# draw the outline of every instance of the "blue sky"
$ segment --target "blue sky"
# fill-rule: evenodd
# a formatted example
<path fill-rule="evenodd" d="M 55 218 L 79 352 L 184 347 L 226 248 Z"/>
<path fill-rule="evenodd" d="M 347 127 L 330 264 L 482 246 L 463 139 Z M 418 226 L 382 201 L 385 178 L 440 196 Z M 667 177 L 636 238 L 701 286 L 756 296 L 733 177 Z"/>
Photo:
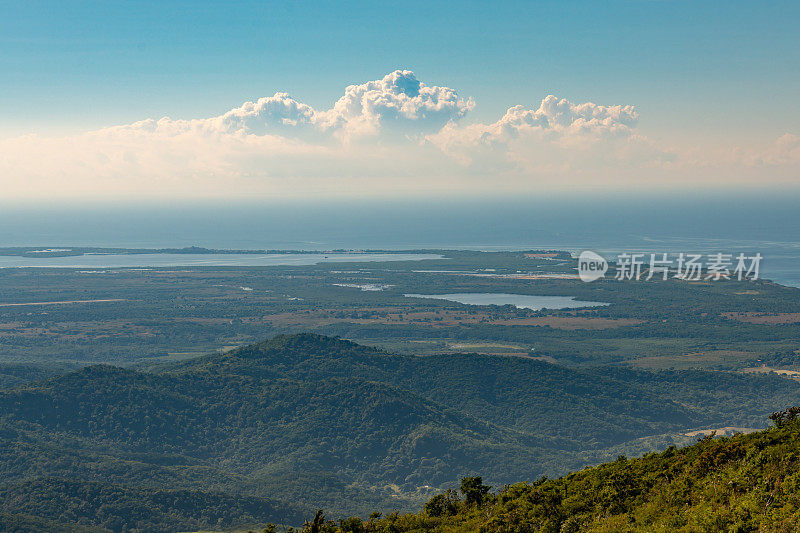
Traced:
<path fill-rule="evenodd" d="M 637 132 L 656 142 L 691 145 L 713 142 L 765 145 L 787 133 L 800 134 L 800 30 L 800 2 L 725 2 L 619 1 L 601 2 L 152 2 L 47 2 L 30 0 L 0 2 L 0 77 L 0 139 L 34 132 L 48 136 L 63 136 L 167 115 L 175 119 L 214 117 L 245 102 L 282 91 L 318 110 L 329 109 L 348 85 L 377 80 L 396 69 L 411 69 L 424 84 L 450 87 L 475 104 L 462 123 L 493 123 L 513 104 L 535 109 L 548 93 L 573 102 L 635 106 L 638 116 Z"/>
<path fill-rule="evenodd" d="M 449 86 L 477 100 L 474 118 L 488 118 L 515 104 L 532 105 L 551 92 L 569 99 L 636 104 L 647 130 L 683 129 L 688 115 L 703 120 L 699 128 L 719 133 L 745 129 L 778 134 L 799 122 L 800 108 L 795 99 L 800 91 L 800 2 L 682 2 L 662 1 L 570 2 L 151 2 L 48 2 L 28 0 L 1 2 L 0 65 L 4 80 L 0 108 L 6 133 L 53 127 L 93 127 L 165 115 L 189 118 L 221 112 L 242 101 L 284 90 L 314 106 L 329 106 L 346 85 L 375 78 L 397 68 L 413 69 L 421 78 Z"/>

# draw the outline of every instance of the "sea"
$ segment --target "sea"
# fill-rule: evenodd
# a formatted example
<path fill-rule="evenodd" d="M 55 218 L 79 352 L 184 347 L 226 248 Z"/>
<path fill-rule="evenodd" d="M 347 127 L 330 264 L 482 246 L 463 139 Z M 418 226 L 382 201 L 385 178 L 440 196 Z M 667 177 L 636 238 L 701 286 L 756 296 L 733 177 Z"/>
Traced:
<path fill-rule="evenodd" d="M 0 198 L 0 247 L 29 246 L 40 248 L 101 247 L 134 248 L 178 248 L 192 246 L 221 249 L 301 250 L 326 253 L 335 250 L 402 250 L 461 249 L 495 251 L 510 250 L 564 250 L 576 253 L 589 249 L 611 260 L 621 253 L 677 253 L 762 255 L 759 277 L 800 288 L 800 195 L 757 192 L 731 194 L 708 191 L 696 194 L 657 194 L 618 196 L 588 194 L 515 198 L 465 199 L 441 197 L 426 200 L 338 199 L 307 201 L 254 200 L 235 202 L 120 204 L 3 204 Z M 158 266 L 181 266 L 189 260 L 179 255 L 175 260 Z M 0 266 L 37 266 L 13 264 L 13 259 L 0 256 Z M 103 267 L 103 261 L 93 259 L 91 267 Z M 235 259 L 225 258 L 225 264 L 238 264 Z M 255 260 L 241 256 L 242 265 Z"/>

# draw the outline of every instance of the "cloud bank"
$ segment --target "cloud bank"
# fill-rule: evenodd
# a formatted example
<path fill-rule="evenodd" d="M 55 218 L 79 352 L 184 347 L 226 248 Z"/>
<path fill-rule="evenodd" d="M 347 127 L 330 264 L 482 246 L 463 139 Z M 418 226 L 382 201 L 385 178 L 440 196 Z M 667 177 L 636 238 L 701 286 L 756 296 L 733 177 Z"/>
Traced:
<path fill-rule="evenodd" d="M 255 102 L 248 102 L 217 117 L 191 120 L 175 120 L 165 117 L 157 121 L 150 119 L 123 126 L 102 130 L 110 134 L 118 134 L 128 131 L 169 136 L 187 134 L 281 136 L 289 139 L 322 140 L 334 138 L 346 143 L 361 138 L 389 137 L 394 139 L 415 138 L 426 133 L 439 131 L 443 126 L 464 116 L 474 105 L 473 101 L 460 98 L 454 90 L 446 87 L 429 86 L 419 81 L 413 72 L 396 70 L 379 80 L 346 87 L 344 95 L 329 110 L 319 111 L 294 99 L 287 93 L 279 92 L 270 97 L 261 98 Z"/>
<path fill-rule="evenodd" d="M 518 105 L 509 108 L 497 121 L 486 124 L 468 120 L 475 101 L 460 96 L 453 88 L 424 84 L 409 70 L 396 70 L 377 80 L 347 87 L 331 109 L 318 110 L 282 92 L 244 104 L 218 116 L 188 120 L 168 118 L 150 119 L 61 138 L 48 138 L 30 135 L 0 141 L 0 181 L 8 197 L 228 197 L 372 194 L 409 195 L 437 192 L 480 194 L 486 191 L 524 193 L 548 188 L 619 187 L 663 180 L 693 182 L 711 166 L 719 173 L 729 170 L 743 176 L 741 169 L 780 168 L 779 176 L 791 176 L 800 164 L 800 139 L 790 133 L 760 150 L 733 149 L 710 161 L 660 145 L 637 132 L 639 116 L 633 106 L 572 102 L 549 95 L 534 109 Z"/>

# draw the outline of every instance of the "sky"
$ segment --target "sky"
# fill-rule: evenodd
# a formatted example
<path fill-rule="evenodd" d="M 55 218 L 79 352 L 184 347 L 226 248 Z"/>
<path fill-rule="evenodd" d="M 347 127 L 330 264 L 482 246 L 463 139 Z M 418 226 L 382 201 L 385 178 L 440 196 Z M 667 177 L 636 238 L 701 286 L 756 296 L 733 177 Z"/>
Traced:
<path fill-rule="evenodd" d="M 98 199 L 235 199 L 374 196 L 389 197 L 567 194 L 590 191 L 641 190 L 796 189 L 800 182 L 800 31 L 800 5 L 796 2 L 684 2 L 660 1 L 556 2 L 81 2 L 47 2 L 0 0 L 0 201 Z"/>

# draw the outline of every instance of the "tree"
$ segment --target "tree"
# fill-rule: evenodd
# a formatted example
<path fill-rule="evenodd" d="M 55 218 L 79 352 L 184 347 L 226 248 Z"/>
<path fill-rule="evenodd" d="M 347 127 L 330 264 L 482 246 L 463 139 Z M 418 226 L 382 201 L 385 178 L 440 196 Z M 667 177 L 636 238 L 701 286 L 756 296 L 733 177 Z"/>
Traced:
<path fill-rule="evenodd" d="M 483 504 L 485 496 L 489 491 L 492 488 L 483 484 L 481 476 L 480 476 L 462 478 L 460 490 L 465 498 L 465 502 L 467 505 L 476 504 L 479 508 Z"/>
<path fill-rule="evenodd" d="M 794 406 L 787 409 L 781 411 L 775 412 L 769 417 L 774 423 L 777 427 L 781 427 L 790 422 L 794 421 L 800 414 L 800 406 Z"/>
<path fill-rule="evenodd" d="M 328 527 L 323 510 L 318 510 L 315 515 L 313 521 L 304 523 L 304 531 L 310 533 L 323 533 L 327 531 Z"/>
<path fill-rule="evenodd" d="M 339 528 L 341 532 L 346 533 L 364 533 L 366 529 L 362 520 L 358 517 L 351 517 L 340 520 Z"/>
<path fill-rule="evenodd" d="M 429 516 L 434 517 L 450 516 L 458 513 L 459 499 L 455 490 L 449 490 L 444 493 L 435 496 L 424 505 L 424 510 Z"/>

